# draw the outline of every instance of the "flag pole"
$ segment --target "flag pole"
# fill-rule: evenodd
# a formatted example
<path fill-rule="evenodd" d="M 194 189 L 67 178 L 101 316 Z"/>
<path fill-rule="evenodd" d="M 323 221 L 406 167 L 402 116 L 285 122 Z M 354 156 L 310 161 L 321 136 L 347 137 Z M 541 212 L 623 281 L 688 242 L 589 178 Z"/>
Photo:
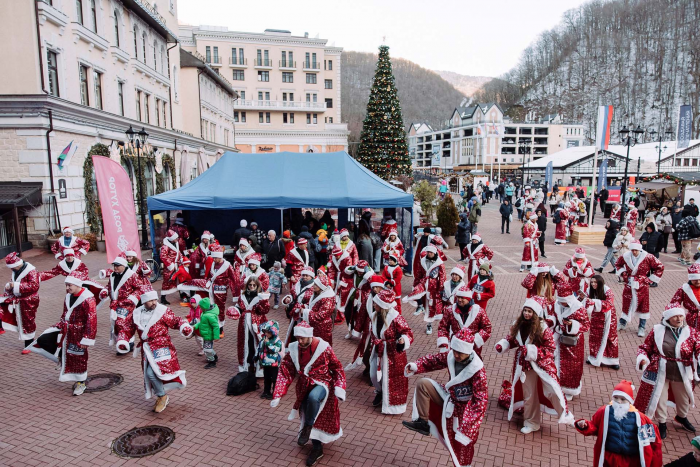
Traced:
<path fill-rule="evenodd" d="M 596 181 L 597 169 L 598 146 L 596 144 L 595 149 L 593 163 L 593 171 L 591 191 L 591 201 L 589 211 L 589 220 L 588 224 L 590 229 L 593 225 L 593 212 L 595 208 L 595 191 L 597 187 Z M 604 216 L 604 213 L 601 214 Z"/>

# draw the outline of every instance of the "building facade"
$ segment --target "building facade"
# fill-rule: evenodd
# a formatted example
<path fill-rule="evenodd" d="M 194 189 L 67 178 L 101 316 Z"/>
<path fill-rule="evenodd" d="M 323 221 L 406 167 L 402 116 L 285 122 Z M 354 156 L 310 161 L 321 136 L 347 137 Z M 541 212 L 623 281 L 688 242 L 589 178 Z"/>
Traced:
<path fill-rule="evenodd" d="M 348 150 L 347 125 L 341 123 L 340 56 L 343 48 L 328 46 L 327 40 L 293 35 L 288 31 L 267 29 L 262 33 L 231 32 L 225 27 L 180 25 L 179 38 L 184 49 L 200 54 L 210 66 L 231 82 L 239 97 L 235 103 L 234 118 L 236 146 L 241 152 L 252 153 L 288 151 L 297 152 L 326 152 Z"/>

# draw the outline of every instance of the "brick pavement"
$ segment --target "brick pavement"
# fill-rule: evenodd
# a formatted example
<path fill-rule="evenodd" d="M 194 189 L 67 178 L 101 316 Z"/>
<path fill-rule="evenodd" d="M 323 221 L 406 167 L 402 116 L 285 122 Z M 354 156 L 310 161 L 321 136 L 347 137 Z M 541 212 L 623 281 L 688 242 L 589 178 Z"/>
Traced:
<path fill-rule="evenodd" d="M 286 421 L 293 402 L 293 392 L 274 410 L 254 392 L 237 398 L 225 396 L 226 382 L 236 371 L 235 327 L 229 322 L 226 337 L 215 345 L 221 360 L 216 370 L 204 371 L 205 358 L 197 356 L 196 342 L 172 333 L 182 367 L 187 370 L 188 388 L 171 393 L 170 405 L 161 415 L 151 412 L 153 402 L 144 400 L 140 362 L 130 357 L 116 357 L 108 347 L 108 313 L 104 307 L 98 312 L 99 328 L 96 347 L 91 350 L 89 373 L 116 372 L 124 375 L 124 383 L 110 390 L 72 398 L 70 384 L 57 382 L 58 374 L 51 362 L 35 354 L 20 356 L 21 343 L 11 331 L 0 337 L 0 421 L 0 466 L 98 465 L 128 465 L 302 466 L 309 449 L 296 446 L 297 422 Z M 507 413 L 496 406 L 502 380 L 510 378 L 513 354 L 498 356 L 492 345 L 504 336 L 526 295 L 520 284 L 525 274 L 518 273 L 522 245 L 518 223 L 513 224 L 512 235 L 501 235 L 496 203 L 486 205 L 479 233 L 494 250 L 497 296 L 488 307 L 494 331 L 483 352 L 489 380 L 490 403 L 477 445 L 474 466 L 557 466 L 592 465 L 593 440 L 577 435 L 572 428 L 558 426 L 553 419 L 545 415 L 541 431 L 527 436 L 519 433 L 520 420 L 506 421 Z M 326 454 L 319 465 L 354 466 L 439 466 L 452 464 L 445 448 L 432 438 L 421 436 L 402 428 L 399 422 L 410 419 L 410 410 L 402 416 L 386 416 L 370 406 L 374 393 L 358 369 L 348 373 L 347 402 L 340 404 L 344 437 L 325 447 Z M 576 416 L 589 418 L 598 407 L 609 401 L 612 388 L 622 377 L 639 384 L 639 374 L 634 370 L 635 352 L 641 340 L 630 330 L 620 335 L 621 370 L 585 368 L 582 394 L 569 405 Z M 166 425 L 176 432 L 175 444 L 160 453 L 141 460 L 123 460 L 110 453 L 111 440 L 131 428 L 150 424 Z M 664 305 L 686 278 L 686 272 L 671 255 L 663 255 L 666 271 L 660 286 L 651 291 L 652 324 L 659 321 Z M 64 294 L 62 281 L 58 278 L 42 285 L 42 301 L 38 316 L 38 332 L 58 321 Z M 405 315 L 417 339 L 408 351 L 410 361 L 436 349 L 436 333 L 427 337 L 421 317 L 412 316 L 413 309 L 405 305 Z M 664 445 L 665 463 L 689 451 L 691 436 L 670 426 Z M 573 252 L 573 246 L 553 246 L 553 226 L 548 223 L 547 260 L 561 268 Z M 356 341 L 343 340 L 344 328 L 336 327 L 334 349 L 343 363 L 350 361 Z M 94 277 L 105 260 L 104 254 L 90 253 L 85 260 Z M 42 254 L 29 259 L 40 271 L 54 266 L 53 256 Z M 595 267 L 605 254 L 603 246 L 585 247 Z M 616 303 L 619 310 L 622 288 L 611 275 L 605 274 L 616 294 Z M 268 315 L 281 323 L 283 333 L 288 327 L 281 308 Z M 448 269 L 460 255 L 454 247 L 448 251 Z M 700 427 L 697 409 L 691 411 L 690 420 Z M 410 378 L 409 408 L 416 378 Z M 446 371 L 432 374 L 444 383 Z M 403 290 L 410 290 L 411 279 L 406 277 Z M 176 313 L 185 316 L 186 309 L 174 306 Z M 3 282 L 10 275 L 2 271 Z"/>

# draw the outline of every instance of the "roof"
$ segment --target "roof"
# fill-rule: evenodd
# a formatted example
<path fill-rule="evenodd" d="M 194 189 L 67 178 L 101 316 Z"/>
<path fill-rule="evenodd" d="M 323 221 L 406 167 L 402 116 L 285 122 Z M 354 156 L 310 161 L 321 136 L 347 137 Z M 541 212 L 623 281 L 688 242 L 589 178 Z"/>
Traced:
<path fill-rule="evenodd" d="M 209 77 L 216 82 L 230 94 L 235 98 L 239 97 L 237 92 L 233 88 L 231 84 L 216 71 L 207 64 L 199 54 L 189 52 L 181 48 L 180 49 L 180 64 L 182 68 L 192 67 L 200 69 Z"/>
<path fill-rule="evenodd" d="M 153 211 L 174 210 L 203 210 L 272 209 L 313 207 L 322 208 L 352 208 L 413 207 L 413 196 L 379 178 L 346 153 L 342 151 L 327 153 L 300 153 L 286 152 L 263 154 L 250 154 L 227 152 L 209 170 L 180 188 L 148 198 L 148 208 Z"/>
<path fill-rule="evenodd" d="M 138 16 L 163 37 L 165 37 L 167 42 L 172 43 L 178 43 L 177 35 L 171 31 L 169 29 L 166 25 L 165 19 L 147 2 L 139 0 L 121 0 L 125 7 Z"/>
<path fill-rule="evenodd" d="M 0 182 L 0 207 L 6 208 L 15 206 L 20 207 L 32 207 L 42 204 L 42 196 L 41 192 L 43 187 L 43 182 Z"/>

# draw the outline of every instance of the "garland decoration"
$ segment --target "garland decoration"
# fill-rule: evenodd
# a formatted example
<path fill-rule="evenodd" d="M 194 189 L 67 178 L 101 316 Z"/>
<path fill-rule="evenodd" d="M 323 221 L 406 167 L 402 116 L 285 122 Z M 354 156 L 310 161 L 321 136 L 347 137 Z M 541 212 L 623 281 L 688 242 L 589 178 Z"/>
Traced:
<path fill-rule="evenodd" d="M 94 168 L 92 158 L 93 154 L 105 157 L 109 157 L 109 147 L 103 144 L 97 143 L 91 147 L 88 153 L 83 166 L 84 187 L 85 207 L 85 214 L 88 225 L 92 234 L 97 235 L 101 233 L 102 229 L 102 214 L 97 193 L 93 188 L 93 178 Z"/>

